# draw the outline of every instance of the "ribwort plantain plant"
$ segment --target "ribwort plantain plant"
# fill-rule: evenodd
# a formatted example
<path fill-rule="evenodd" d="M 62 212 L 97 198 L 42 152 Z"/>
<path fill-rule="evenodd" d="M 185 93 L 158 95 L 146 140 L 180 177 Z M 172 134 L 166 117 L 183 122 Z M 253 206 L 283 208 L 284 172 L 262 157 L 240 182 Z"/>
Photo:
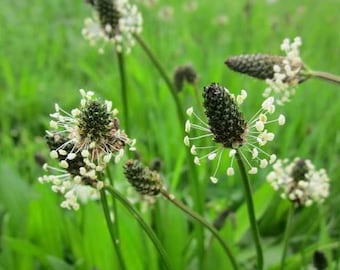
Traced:
<path fill-rule="evenodd" d="M 103 55 L 111 48 L 117 56 L 125 129 L 122 129 L 118 117 L 118 110 L 112 107 L 112 102 L 96 98 L 94 92 L 81 90 L 80 106 L 68 112 L 55 104 L 55 113 L 51 114 L 50 128 L 45 137 L 54 164 L 46 164 L 42 167 L 49 173 L 39 178 L 40 183 L 50 183 L 52 191 L 63 195 L 62 208 L 81 211 L 81 204 L 89 200 L 100 200 L 105 219 L 120 269 L 128 269 L 127 259 L 122 250 L 122 240 L 119 227 L 120 218 L 116 203 L 121 203 L 145 232 L 156 248 L 159 269 L 175 270 L 173 258 L 169 257 L 167 247 L 156 227 L 161 225 L 164 213 L 159 210 L 158 225 L 148 221 L 149 216 L 140 213 L 124 192 L 118 190 L 119 182 L 113 180 L 110 169 L 122 169 L 125 177 L 141 198 L 152 197 L 157 206 L 166 208 L 168 203 L 175 206 L 198 224 L 185 223 L 192 232 L 187 243 L 191 253 L 186 257 L 188 269 L 204 269 L 209 249 L 203 229 L 208 230 L 217 240 L 233 269 L 254 269 L 263 270 L 267 265 L 262 232 L 259 225 L 260 214 L 256 212 L 254 197 L 257 188 L 250 177 L 261 181 L 265 168 L 272 167 L 272 171 L 267 176 L 267 182 L 259 182 L 262 186 L 271 185 L 280 196 L 291 204 L 289 209 L 283 236 L 283 248 L 277 268 L 289 270 L 286 258 L 289 253 L 289 241 L 291 236 L 293 219 L 298 210 L 323 203 L 328 198 L 330 191 L 329 177 L 324 169 L 317 171 L 309 159 L 296 158 L 292 161 L 279 159 L 274 147 L 270 148 L 276 134 L 275 125 L 282 126 L 287 122 L 283 113 L 277 113 L 279 105 L 283 105 L 292 99 L 297 86 L 314 77 L 340 83 L 340 78 L 330 74 L 311 70 L 301 59 L 299 49 L 302 43 L 301 38 L 285 39 L 281 46 L 286 56 L 263 54 L 247 54 L 229 57 L 224 63 L 233 70 L 263 80 L 268 84 L 258 108 L 248 118 L 247 111 L 242 109 L 249 94 L 243 89 L 238 96 L 217 82 L 211 83 L 203 87 L 202 96 L 199 96 L 197 73 L 191 64 L 177 67 L 171 79 L 159 59 L 141 37 L 143 18 L 136 5 L 127 0 L 86 0 L 94 8 L 94 18 L 86 19 L 82 34 L 91 46 L 97 46 L 98 52 Z M 185 154 L 168 176 L 164 177 L 161 171 L 146 166 L 138 158 L 127 160 L 122 168 L 118 167 L 121 160 L 125 157 L 126 149 L 135 151 L 135 140 L 130 138 L 130 127 L 132 122 L 138 126 L 130 117 L 129 90 L 124 58 L 126 54 L 131 54 L 136 43 L 144 50 L 164 81 L 176 106 L 178 122 L 185 137 L 183 147 Z M 240 178 L 243 191 L 238 207 L 245 209 L 252 241 L 246 244 L 252 248 L 248 259 L 242 255 L 243 242 L 239 239 L 227 238 L 222 226 L 212 225 L 209 221 L 210 217 L 205 208 L 208 200 L 205 188 L 208 184 L 202 175 L 197 174 L 195 165 L 201 166 L 206 174 L 210 174 L 210 182 L 217 184 L 220 178 Z M 201 110 L 198 114 L 191 106 L 186 111 L 188 118 L 186 122 L 180 92 L 186 82 L 193 87 L 194 93 L 189 102 L 195 101 Z M 183 184 L 183 194 L 193 193 L 193 198 L 176 196 L 178 191 L 167 187 L 177 173 L 178 179 L 191 181 L 189 185 Z M 313 261 L 318 270 L 327 268 L 327 258 L 315 251 Z M 202 164 L 205 159 L 214 163 L 212 172 Z M 151 154 L 142 152 L 137 155 L 141 157 Z M 168 151 L 176 151 L 171 144 Z M 238 167 L 239 175 L 235 172 L 235 163 Z M 108 194 L 113 198 L 110 205 Z M 203 106 L 199 102 L 203 96 Z M 221 188 L 220 193 L 228 193 Z M 219 173 L 222 167 L 225 174 Z M 211 196 L 210 200 L 214 201 L 215 197 Z M 193 157 L 194 163 L 188 160 Z M 145 259 L 145 267 L 149 262 Z M 145 147 L 145 152 L 151 150 Z"/>

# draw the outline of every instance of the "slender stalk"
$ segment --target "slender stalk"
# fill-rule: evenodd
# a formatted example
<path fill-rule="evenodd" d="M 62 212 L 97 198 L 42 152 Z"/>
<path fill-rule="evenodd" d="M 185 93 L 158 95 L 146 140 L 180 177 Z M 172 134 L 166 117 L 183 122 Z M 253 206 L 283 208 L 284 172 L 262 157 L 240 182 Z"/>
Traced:
<path fill-rule="evenodd" d="M 176 106 L 178 116 L 181 127 L 185 121 L 185 118 L 182 109 L 180 101 L 178 97 L 177 92 L 172 82 L 166 73 L 164 69 L 161 64 L 148 46 L 140 36 L 134 33 L 134 37 L 148 56 L 152 62 L 159 72 L 163 79 L 167 85 L 170 91 Z"/>
<path fill-rule="evenodd" d="M 117 236 L 117 232 L 115 229 L 115 225 L 113 224 L 117 222 L 113 222 L 110 216 L 110 212 L 108 204 L 106 195 L 105 190 L 102 189 L 100 192 L 101 201 L 108 229 L 109 229 L 110 236 L 113 243 L 120 267 L 120 269 L 125 270 L 126 266 L 121 252 L 119 240 Z"/>
<path fill-rule="evenodd" d="M 216 229 L 210 224 L 201 216 L 183 204 L 179 201 L 175 199 L 173 195 L 169 194 L 166 190 L 162 189 L 161 190 L 161 194 L 172 203 L 179 208 L 184 212 L 197 221 L 211 232 L 216 238 L 219 242 L 226 253 L 234 269 L 238 270 L 238 266 L 235 258 L 228 246 L 222 238 Z"/>
<path fill-rule="evenodd" d="M 203 207 L 204 207 L 202 198 L 204 199 L 203 193 L 201 190 L 201 186 L 198 179 L 197 170 L 193 162 L 191 162 L 189 166 L 190 166 L 190 170 L 189 174 L 190 180 L 191 178 L 190 184 L 193 191 L 194 207 L 196 211 L 200 214 L 204 213 L 203 212 Z M 204 231 L 202 227 L 200 226 L 196 226 L 196 231 L 197 237 L 196 237 L 198 245 L 197 245 L 199 264 L 202 270 L 203 264 L 205 250 L 204 245 Z M 190 151 L 189 153 L 189 149 L 188 147 L 187 152 L 188 159 L 192 158 Z"/>
<path fill-rule="evenodd" d="M 263 254 L 261 245 L 260 240 L 260 238 L 258 226 L 256 220 L 251 188 L 247 174 L 245 168 L 243 161 L 238 150 L 236 152 L 236 157 L 241 175 L 242 182 L 244 187 L 245 195 L 246 202 L 248 211 L 248 216 L 252 233 L 255 244 L 257 257 L 257 270 L 262 270 L 263 268 Z"/>
<path fill-rule="evenodd" d="M 284 238 L 284 243 L 283 250 L 281 258 L 280 270 L 283 270 L 285 265 L 285 260 L 288 248 L 289 240 L 290 236 L 292 219 L 294 214 L 294 206 L 295 205 L 291 204 L 288 214 L 286 224 Z"/>
<path fill-rule="evenodd" d="M 116 238 L 120 239 L 119 232 L 119 217 L 117 207 L 116 199 L 113 197 L 111 197 L 112 207 L 113 220 L 115 221 L 112 225 Z M 111 171 L 109 167 L 106 168 L 106 173 L 110 182 L 111 186 L 114 187 L 114 181 L 112 176 Z"/>
<path fill-rule="evenodd" d="M 177 92 L 170 78 L 169 78 L 161 64 L 148 46 L 144 41 L 139 35 L 135 34 L 134 36 L 137 41 L 140 45 L 159 72 L 169 89 L 176 106 L 178 120 L 184 137 L 184 130 L 183 126 L 185 122 L 185 116 L 182 109 L 180 101 L 178 97 Z M 194 197 L 196 210 L 201 214 L 203 210 L 202 204 L 200 200 L 199 181 L 198 183 L 196 172 L 192 165 L 189 172 L 193 174 L 191 178 L 192 179 L 191 183 L 194 191 Z M 198 227 L 197 232 L 198 236 L 197 236 L 199 251 L 199 260 L 203 260 L 204 246 L 204 237 L 203 230 Z M 187 153 L 190 158 L 192 157 L 188 149 Z"/>
<path fill-rule="evenodd" d="M 117 52 L 118 66 L 120 78 L 121 88 L 121 95 L 123 104 L 123 108 L 124 122 L 126 132 L 129 134 L 129 126 L 130 128 L 129 121 L 129 116 L 128 97 L 127 92 L 126 79 L 125 64 L 124 57 L 123 53 L 119 52 Z"/>
<path fill-rule="evenodd" d="M 145 232 L 153 243 L 157 250 L 163 263 L 164 269 L 170 270 L 171 268 L 169 260 L 165 250 L 164 249 L 161 243 L 154 232 L 149 226 L 143 219 L 141 216 L 131 205 L 125 198 L 122 194 L 110 186 L 107 186 L 103 189 L 110 192 L 112 196 L 116 198 L 132 215 L 136 220 Z"/>
<path fill-rule="evenodd" d="M 340 77 L 336 75 L 329 73 L 320 71 L 316 71 L 310 70 L 312 71 L 308 71 L 307 75 L 324 80 L 335 83 L 340 84 Z"/>

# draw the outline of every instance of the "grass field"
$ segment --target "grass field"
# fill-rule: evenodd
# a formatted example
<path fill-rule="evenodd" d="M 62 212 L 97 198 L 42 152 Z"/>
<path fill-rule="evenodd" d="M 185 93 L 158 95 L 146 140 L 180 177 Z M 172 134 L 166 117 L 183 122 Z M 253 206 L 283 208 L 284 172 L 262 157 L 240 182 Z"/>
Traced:
<path fill-rule="evenodd" d="M 82 38 L 81 31 L 84 19 L 92 15 L 92 8 L 83 1 L 58 0 L 14 1 L 3 0 L 0 11 L 0 235 L 0 270 L 58 269 L 101 270 L 120 269 L 111 241 L 99 200 L 83 204 L 77 212 L 60 208 L 61 196 L 50 191 L 50 185 L 41 185 L 36 179 L 44 173 L 36 159 L 48 157 L 48 149 L 43 138 L 56 102 L 68 111 L 79 105 L 79 89 L 93 90 L 102 99 L 111 100 L 120 113 L 120 125 L 124 127 L 124 112 L 116 54 L 112 50 L 101 55 Z M 143 30 L 141 35 L 171 78 L 176 66 L 191 64 L 198 73 L 197 87 L 199 91 L 212 82 L 218 82 L 237 95 L 242 88 L 248 91 L 247 101 L 242 107 L 244 115 L 251 116 L 262 101 L 262 92 L 266 86 L 264 82 L 230 71 L 223 63 L 228 56 L 246 53 L 258 53 L 280 54 L 280 44 L 284 38 L 302 37 L 301 57 L 310 68 L 339 75 L 340 37 L 339 32 L 340 0 L 267 1 L 263 0 L 217 1 L 200 0 L 196 1 L 135 0 L 143 16 Z M 240 176 L 237 169 L 235 176 L 228 176 L 219 171 L 219 183 L 214 184 L 208 179 L 215 167 L 205 164 L 196 168 L 197 179 L 191 179 L 192 164 L 183 141 L 184 122 L 178 123 L 176 107 L 167 86 L 141 47 L 137 44 L 125 58 L 129 117 L 129 136 L 137 139 L 138 153 L 145 164 L 150 164 L 156 159 L 161 159 L 164 184 L 178 199 L 204 216 L 211 224 L 223 210 L 228 209 L 230 213 L 220 233 L 233 251 L 241 269 L 254 269 L 255 253 Z M 292 222 L 285 269 L 313 269 L 312 255 L 317 249 L 327 256 L 328 269 L 340 269 L 340 195 L 340 118 L 340 89 L 338 85 L 312 78 L 298 86 L 296 94 L 290 103 L 278 109 L 286 115 L 287 122 L 285 126 L 275 129 L 276 139 L 266 147 L 280 158 L 301 157 L 312 160 L 317 168 L 325 168 L 331 180 L 330 196 L 324 203 L 296 210 Z M 228 259 L 213 236 L 160 196 L 154 205 L 142 202 L 126 181 L 120 163 L 110 167 L 116 185 L 127 198 L 137 201 L 134 206 L 156 233 L 170 258 L 172 269 L 232 269 Z M 269 167 L 250 177 L 264 255 L 264 269 L 279 269 L 289 203 L 281 199 L 265 180 Z M 154 246 L 125 208 L 118 204 L 119 229 L 122 254 L 128 269 L 163 269 Z M 198 107 L 192 87 L 187 83 L 178 95 L 183 111 L 190 106 Z"/>

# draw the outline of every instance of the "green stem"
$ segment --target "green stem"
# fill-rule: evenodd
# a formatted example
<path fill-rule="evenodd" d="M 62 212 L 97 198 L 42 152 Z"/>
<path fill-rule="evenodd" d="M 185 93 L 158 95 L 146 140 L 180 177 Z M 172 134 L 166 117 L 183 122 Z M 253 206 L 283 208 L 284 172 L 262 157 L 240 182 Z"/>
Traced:
<path fill-rule="evenodd" d="M 113 222 L 112 226 L 114 230 L 115 234 L 117 238 L 121 238 L 119 236 L 119 217 L 117 207 L 116 199 L 112 196 L 111 198 L 112 206 L 113 220 L 116 222 Z M 110 182 L 111 186 L 114 187 L 114 181 L 112 176 L 111 171 L 109 167 L 106 168 L 106 173 Z"/>
<path fill-rule="evenodd" d="M 101 201 L 106 221 L 107 226 L 109 230 L 110 236 L 115 249 L 120 267 L 120 269 L 125 270 L 126 268 L 120 247 L 120 242 L 118 237 L 118 233 L 116 230 L 115 223 L 117 223 L 116 219 L 114 223 L 111 218 L 106 195 L 105 191 L 102 189 L 100 192 Z"/>
<path fill-rule="evenodd" d="M 291 228 L 292 219 L 294 214 L 294 206 L 295 205 L 291 204 L 288 214 L 287 220 L 286 223 L 284 238 L 284 243 L 283 250 L 281 258 L 280 270 L 283 270 L 285 265 L 285 260 L 287 253 L 289 241 Z"/>
<path fill-rule="evenodd" d="M 125 64 L 124 57 L 123 53 L 119 52 L 117 52 L 118 65 L 120 78 L 121 86 L 121 94 L 123 105 L 124 124 L 127 134 L 129 134 L 129 126 L 130 128 L 129 121 L 129 116 L 128 99 L 126 83 L 126 79 Z"/>
<path fill-rule="evenodd" d="M 164 249 L 161 243 L 154 232 L 149 226 L 143 219 L 139 213 L 133 208 L 127 199 L 120 193 L 112 187 L 110 186 L 105 186 L 104 189 L 110 192 L 112 196 L 116 198 L 132 215 L 137 221 L 142 228 L 148 236 L 155 246 L 159 254 L 165 269 L 170 270 L 171 268 L 170 263 L 165 250 Z"/>
<path fill-rule="evenodd" d="M 170 79 L 167 75 L 164 69 L 149 47 L 139 35 L 135 34 L 134 36 L 137 41 L 140 45 L 159 72 L 169 89 L 175 103 L 176 107 L 178 120 L 179 122 L 183 137 L 184 137 L 184 130 L 183 126 L 185 122 L 185 118 L 177 92 L 173 84 Z M 191 182 L 194 192 L 195 207 L 199 213 L 202 213 L 203 207 L 200 198 L 201 198 L 200 193 L 200 186 L 197 177 L 196 173 L 195 168 L 191 165 L 190 173 L 192 173 L 191 179 L 194 179 Z M 199 251 L 199 259 L 202 260 L 204 251 L 204 238 L 203 231 L 199 226 L 197 229 L 197 236 Z M 190 159 L 192 157 L 189 150 L 187 152 Z"/>
<path fill-rule="evenodd" d="M 313 77 L 321 79 L 327 81 L 335 83 L 340 84 L 340 77 L 336 75 L 330 73 L 319 71 L 315 71 L 311 70 L 307 72 L 307 75 Z"/>
<path fill-rule="evenodd" d="M 161 188 L 161 194 L 172 203 L 179 208 L 184 212 L 197 221 L 211 232 L 216 238 L 219 242 L 226 253 L 233 267 L 233 269 L 238 269 L 237 263 L 236 260 L 231 251 L 216 229 L 210 224 L 201 216 L 180 202 L 180 201 L 176 200 L 174 196 L 170 194 L 165 190 Z"/>
<path fill-rule="evenodd" d="M 250 225 L 256 249 L 257 259 L 257 270 L 262 270 L 263 268 L 263 254 L 261 245 L 260 240 L 260 238 L 258 226 L 256 220 L 251 188 L 249 181 L 242 158 L 238 150 L 236 150 L 236 157 L 241 175 L 242 183 L 244 187 L 246 203 L 247 204 L 248 216 L 250 223 Z"/>
<path fill-rule="evenodd" d="M 178 116 L 181 127 L 185 121 L 185 118 L 182 109 L 180 101 L 178 97 L 177 92 L 174 86 L 161 64 L 148 46 L 140 36 L 134 33 L 134 37 L 148 56 L 151 61 L 157 69 L 165 82 L 167 85 L 170 91 L 176 106 Z"/>

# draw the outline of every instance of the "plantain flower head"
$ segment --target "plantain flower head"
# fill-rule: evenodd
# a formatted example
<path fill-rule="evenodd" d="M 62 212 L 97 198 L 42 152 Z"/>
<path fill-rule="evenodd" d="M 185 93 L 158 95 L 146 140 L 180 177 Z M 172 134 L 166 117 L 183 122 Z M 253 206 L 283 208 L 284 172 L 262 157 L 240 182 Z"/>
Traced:
<path fill-rule="evenodd" d="M 160 176 L 158 172 L 150 169 L 142 164 L 139 160 L 128 160 L 124 166 L 124 173 L 127 179 L 130 183 L 136 190 L 138 192 L 142 195 L 146 195 L 153 196 L 158 195 L 162 187 L 161 184 Z"/>
<path fill-rule="evenodd" d="M 260 79 L 265 80 L 268 86 L 265 90 L 263 94 L 264 97 L 275 96 L 277 105 L 282 105 L 290 100 L 295 93 L 295 89 L 298 84 L 303 82 L 309 78 L 306 74 L 306 68 L 300 56 L 299 48 L 302 44 L 301 37 L 297 37 L 291 42 L 287 37 L 281 45 L 281 50 L 287 55 L 283 56 L 273 55 L 257 53 L 258 54 L 248 54 L 233 56 L 229 57 L 224 63 L 232 70 Z"/>
<path fill-rule="evenodd" d="M 282 114 L 277 119 L 269 120 L 269 119 L 275 111 L 274 98 L 270 97 L 263 102 L 260 108 L 248 122 L 238 107 L 243 103 L 247 96 L 247 92 L 243 89 L 240 95 L 235 96 L 222 86 L 216 83 L 212 83 L 204 88 L 204 94 L 203 92 L 205 113 L 208 120 L 207 123 L 203 120 L 194 112 L 193 107 L 186 110 L 189 117 L 185 124 L 185 131 L 188 133 L 193 133 L 193 136 L 185 136 L 184 143 L 190 147 L 190 151 L 194 156 L 194 163 L 200 165 L 203 159 L 213 160 L 217 159 L 217 166 L 213 174 L 210 178 L 212 182 L 218 182 L 216 175 L 222 161 L 223 154 L 227 151 L 231 160 L 226 172 L 227 175 L 233 175 L 234 171 L 233 164 L 236 153 L 239 152 L 241 156 L 245 158 L 248 168 L 248 173 L 253 174 L 257 173 L 258 167 L 263 168 L 275 161 L 276 156 L 269 154 L 262 149 L 268 142 L 273 140 L 275 135 L 266 128 L 270 124 L 276 122 L 280 125 L 285 124 L 285 118 Z M 205 137 L 209 145 L 196 144 L 196 141 L 204 141 Z"/>
<path fill-rule="evenodd" d="M 297 85 L 302 82 L 309 78 L 304 75 L 305 66 L 300 56 L 299 48 L 302 44 L 302 41 L 300 37 L 295 37 L 292 43 L 288 38 L 284 39 L 281 45 L 281 50 L 285 52 L 286 55 L 281 64 L 273 66 L 274 74 L 272 78 L 265 79 L 268 86 L 265 90 L 263 94 L 264 97 L 272 96 L 273 95 L 277 97 L 277 104 L 282 105 L 287 102 L 289 102 L 291 98 L 295 93 Z"/>
<path fill-rule="evenodd" d="M 267 179 L 274 189 L 280 191 L 282 198 L 290 200 L 296 207 L 305 206 L 309 206 L 313 204 L 313 202 L 320 203 L 324 201 L 329 196 L 329 177 L 324 169 L 317 170 L 309 159 L 296 158 L 292 161 L 287 159 L 283 160 L 277 160 L 273 166 L 273 170 L 268 174 Z"/>
<path fill-rule="evenodd" d="M 117 52 L 123 52 L 130 53 L 131 49 L 135 44 L 134 35 L 142 32 L 142 17 L 136 6 L 132 4 L 130 4 L 128 0 L 90 0 L 89 3 L 94 7 L 95 11 L 94 17 L 85 19 L 84 26 L 82 33 L 85 39 L 89 41 L 90 45 L 97 46 L 99 53 L 104 53 L 106 47 L 113 45 Z"/>
<path fill-rule="evenodd" d="M 82 89 L 80 91 L 82 97 L 79 108 L 75 108 L 69 113 L 65 111 L 57 104 L 55 106 L 56 113 L 51 114 L 50 129 L 46 133 L 46 140 L 50 150 L 50 157 L 56 161 L 57 166 L 53 166 L 46 164 L 42 167 L 50 173 L 39 178 L 40 183 L 52 183 L 52 190 L 63 194 L 65 198 L 61 205 L 62 207 L 76 210 L 79 208 L 78 197 L 87 190 L 90 197 L 97 192 L 92 189 L 99 190 L 105 185 L 101 179 L 103 171 L 112 159 L 117 164 L 124 154 L 124 147 L 129 146 L 130 150 L 134 150 L 134 146 L 135 140 L 131 140 L 119 126 L 117 115 L 118 109 L 112 109 L 112 103 L 108 101 L 102 101 L 94 97 L 94 93 L 90 91 L 86 92 Z"/>

